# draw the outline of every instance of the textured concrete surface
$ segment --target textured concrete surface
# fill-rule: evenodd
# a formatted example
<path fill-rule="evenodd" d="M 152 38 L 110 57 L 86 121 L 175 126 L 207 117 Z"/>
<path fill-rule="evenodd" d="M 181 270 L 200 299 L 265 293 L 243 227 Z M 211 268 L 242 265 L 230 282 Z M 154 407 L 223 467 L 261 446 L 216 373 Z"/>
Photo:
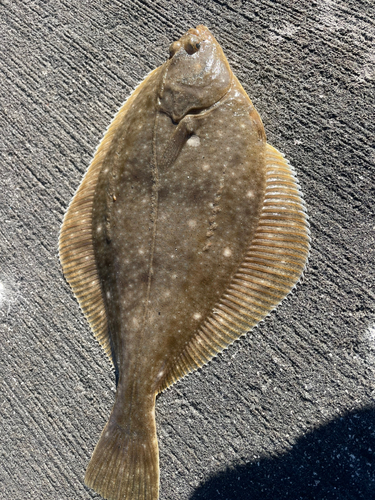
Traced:
<path fill-rule="evenodd" d="M 234 70 L 262 116 L 270 143 L 282 151 L 297 169 L 311 219 L 312 251 L 305 280 L 268 320 L 205 367 L 158 397 L 157 412 L 161 473 L 161 499 L 263 499 L 375 499 L 375 406 L 374 149 L 375 9 L 371 0 L 231 1 L 126 1 L 0 0 L 0 8 L 0 408 L 0 500 L 89 499 L 99 497 L 83 485 L 84 470 L 110 411 L 114 395 L 114 376 L 104 354 L 94 340 L 61 273 L 57 252 L 58 231 L 66 208 L 112 116 L 137 83 L 167 57 L 169 43 L 193 25 L 207 24 L 219 40 Z"/>

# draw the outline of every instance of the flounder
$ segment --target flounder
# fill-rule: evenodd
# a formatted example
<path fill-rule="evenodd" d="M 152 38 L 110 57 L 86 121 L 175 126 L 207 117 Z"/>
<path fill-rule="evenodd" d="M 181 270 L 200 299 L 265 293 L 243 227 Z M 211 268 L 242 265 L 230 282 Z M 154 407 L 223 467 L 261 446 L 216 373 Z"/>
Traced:
<path fill-rule="evenodd" d="M 84 482 L 108 500 L 154 500 L 158 499 L 159 479 L 158 448 L 155 423 L 155 396 L 188 373 L 204 365 L 214 356 L 254 327 L 278 305 L 298 282 L 305 268 L 309 250 L 309 232 L 306 212 L 294 170 L 279 152 L 267 143 L 262 122 L 250 99 L 232 72 L 220 46 L 206 27 L 198 25 L 170 46 L 170 59 L 146 77 L 118 112 L 99 146 L 92 162 L 66 213 L 60 234 L 59 249 L 63 271 L 95 335 L 114 364 L 117 386 L 115 404 L 88 466 Z"/>

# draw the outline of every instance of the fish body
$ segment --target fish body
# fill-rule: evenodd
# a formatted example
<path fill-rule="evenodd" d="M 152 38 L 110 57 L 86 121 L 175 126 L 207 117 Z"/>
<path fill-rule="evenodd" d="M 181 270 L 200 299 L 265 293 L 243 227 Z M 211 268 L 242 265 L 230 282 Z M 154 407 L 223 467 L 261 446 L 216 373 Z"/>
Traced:
<path fill-rule="evenodd" d="M 201 366 L 264 318 L 293 288 L 304 270 L 309 248 L 308 224 L 300 192 L 292 169 L 280 154 L 268 144 L 260 117 L 230 68 L 220 47 L 207 28 L 198 25 L 170 46 L 170 59 L 151 73 L 124 104 L 106 133 L 64 219 L 59 242 L 63 270 L 97 338 L 108 354 L 115 368 L 117 384 L 116 400 L 108 422 L 95 449 L 86 474 L 85 483 L 110 500 L 156 500 L 158 496 L 159 472 L 155 417 L 155 396 L 190 371 Z"/>

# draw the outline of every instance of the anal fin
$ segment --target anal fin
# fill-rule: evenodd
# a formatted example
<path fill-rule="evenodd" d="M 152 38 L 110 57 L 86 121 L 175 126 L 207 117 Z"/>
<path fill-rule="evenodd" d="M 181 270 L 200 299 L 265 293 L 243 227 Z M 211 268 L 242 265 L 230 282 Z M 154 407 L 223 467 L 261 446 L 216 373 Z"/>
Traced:
<path fill-rule="evenodd" d="M 258 226 L 244 259 L 226 291 L 181 353 L 167 371 L 158 388 L 160 392 L 188 373 L 202 366 L 241 336 L 247 333 L 261 321 L 287 296 L 299 281 L 305 269 L 310 247 L 310 233 L 305 206 L 294 171 L 285 158 L 274 148 L 267 144 L 266 149 L 266 182 L 264 199 L 258 222 Z"/>

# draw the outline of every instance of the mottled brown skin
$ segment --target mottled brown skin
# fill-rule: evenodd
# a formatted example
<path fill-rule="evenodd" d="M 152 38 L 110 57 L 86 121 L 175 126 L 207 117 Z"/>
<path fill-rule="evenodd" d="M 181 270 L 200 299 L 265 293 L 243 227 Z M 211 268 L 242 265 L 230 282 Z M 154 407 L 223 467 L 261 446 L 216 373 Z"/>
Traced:
<path fill-rule="evenodd" d="M 226 289 L 232 276 L 241 263 L 255 229 L 263 199 L 265 134 L 258 114 L 230 71 L 214 101 L 210 92 L 206 103 L 199 95 L 180 114 L 169 108 L 159 82 L 173 65 L 175 81 L 180 61 L 172 59 L 159 69 L 143 87 L 122 128 L 118 128 L 100 174 L 97 187 L 93 221 L 95 252 L 109 323 L 113 357 L 119 376 L 115 407 L 111 419 L 122 426 L 141 434 L 148 419 L 146 415 L 168 367 L 194 335 L 199 325 Z M 200 29 L 181 39 L 198 38 L 201 48 L 187 58 L 199 65 L 205 45 L 218 47 L 206 30 Z M 185 123 L 189 122 L 189 133 L 180 138 L 179 153 L 173 163 L 165 160 L 164 154 L 177 130 Z M 182 46 L 173 57 L 181 59 L 187 55 Z M 203 66 L 196 78 L 205 78 Z M 188 114 L 192 109 L 200 111 L 197 115 Z M 183 78 L 184 64 L 178 77 Z"/>
<path fill-rule="evenodd" d="M 156 500 L 158 496 L 159 471 L 154 409 L 156 394 L 186 374 L 202 365 L 265 317 L 290 291 L 298 281 L 306 264 L 309 246 L 308 225 L 301 196 L 293 171 L 279 152 L 267 144 L 262 123 L 250 100 L 231 71 L 222 50 L 206 27 L 198 25 L 170 46 L 170 59 L 146 78 L 120 110 L 106 134 L 66 214 L 60 235 L 59 250 L 64 272 L 95 334 L 113 361 L 117 382 L 116 400 L 109 420 L 96 447 L 86 473 L 85 483 L 110 500 Z"/>

